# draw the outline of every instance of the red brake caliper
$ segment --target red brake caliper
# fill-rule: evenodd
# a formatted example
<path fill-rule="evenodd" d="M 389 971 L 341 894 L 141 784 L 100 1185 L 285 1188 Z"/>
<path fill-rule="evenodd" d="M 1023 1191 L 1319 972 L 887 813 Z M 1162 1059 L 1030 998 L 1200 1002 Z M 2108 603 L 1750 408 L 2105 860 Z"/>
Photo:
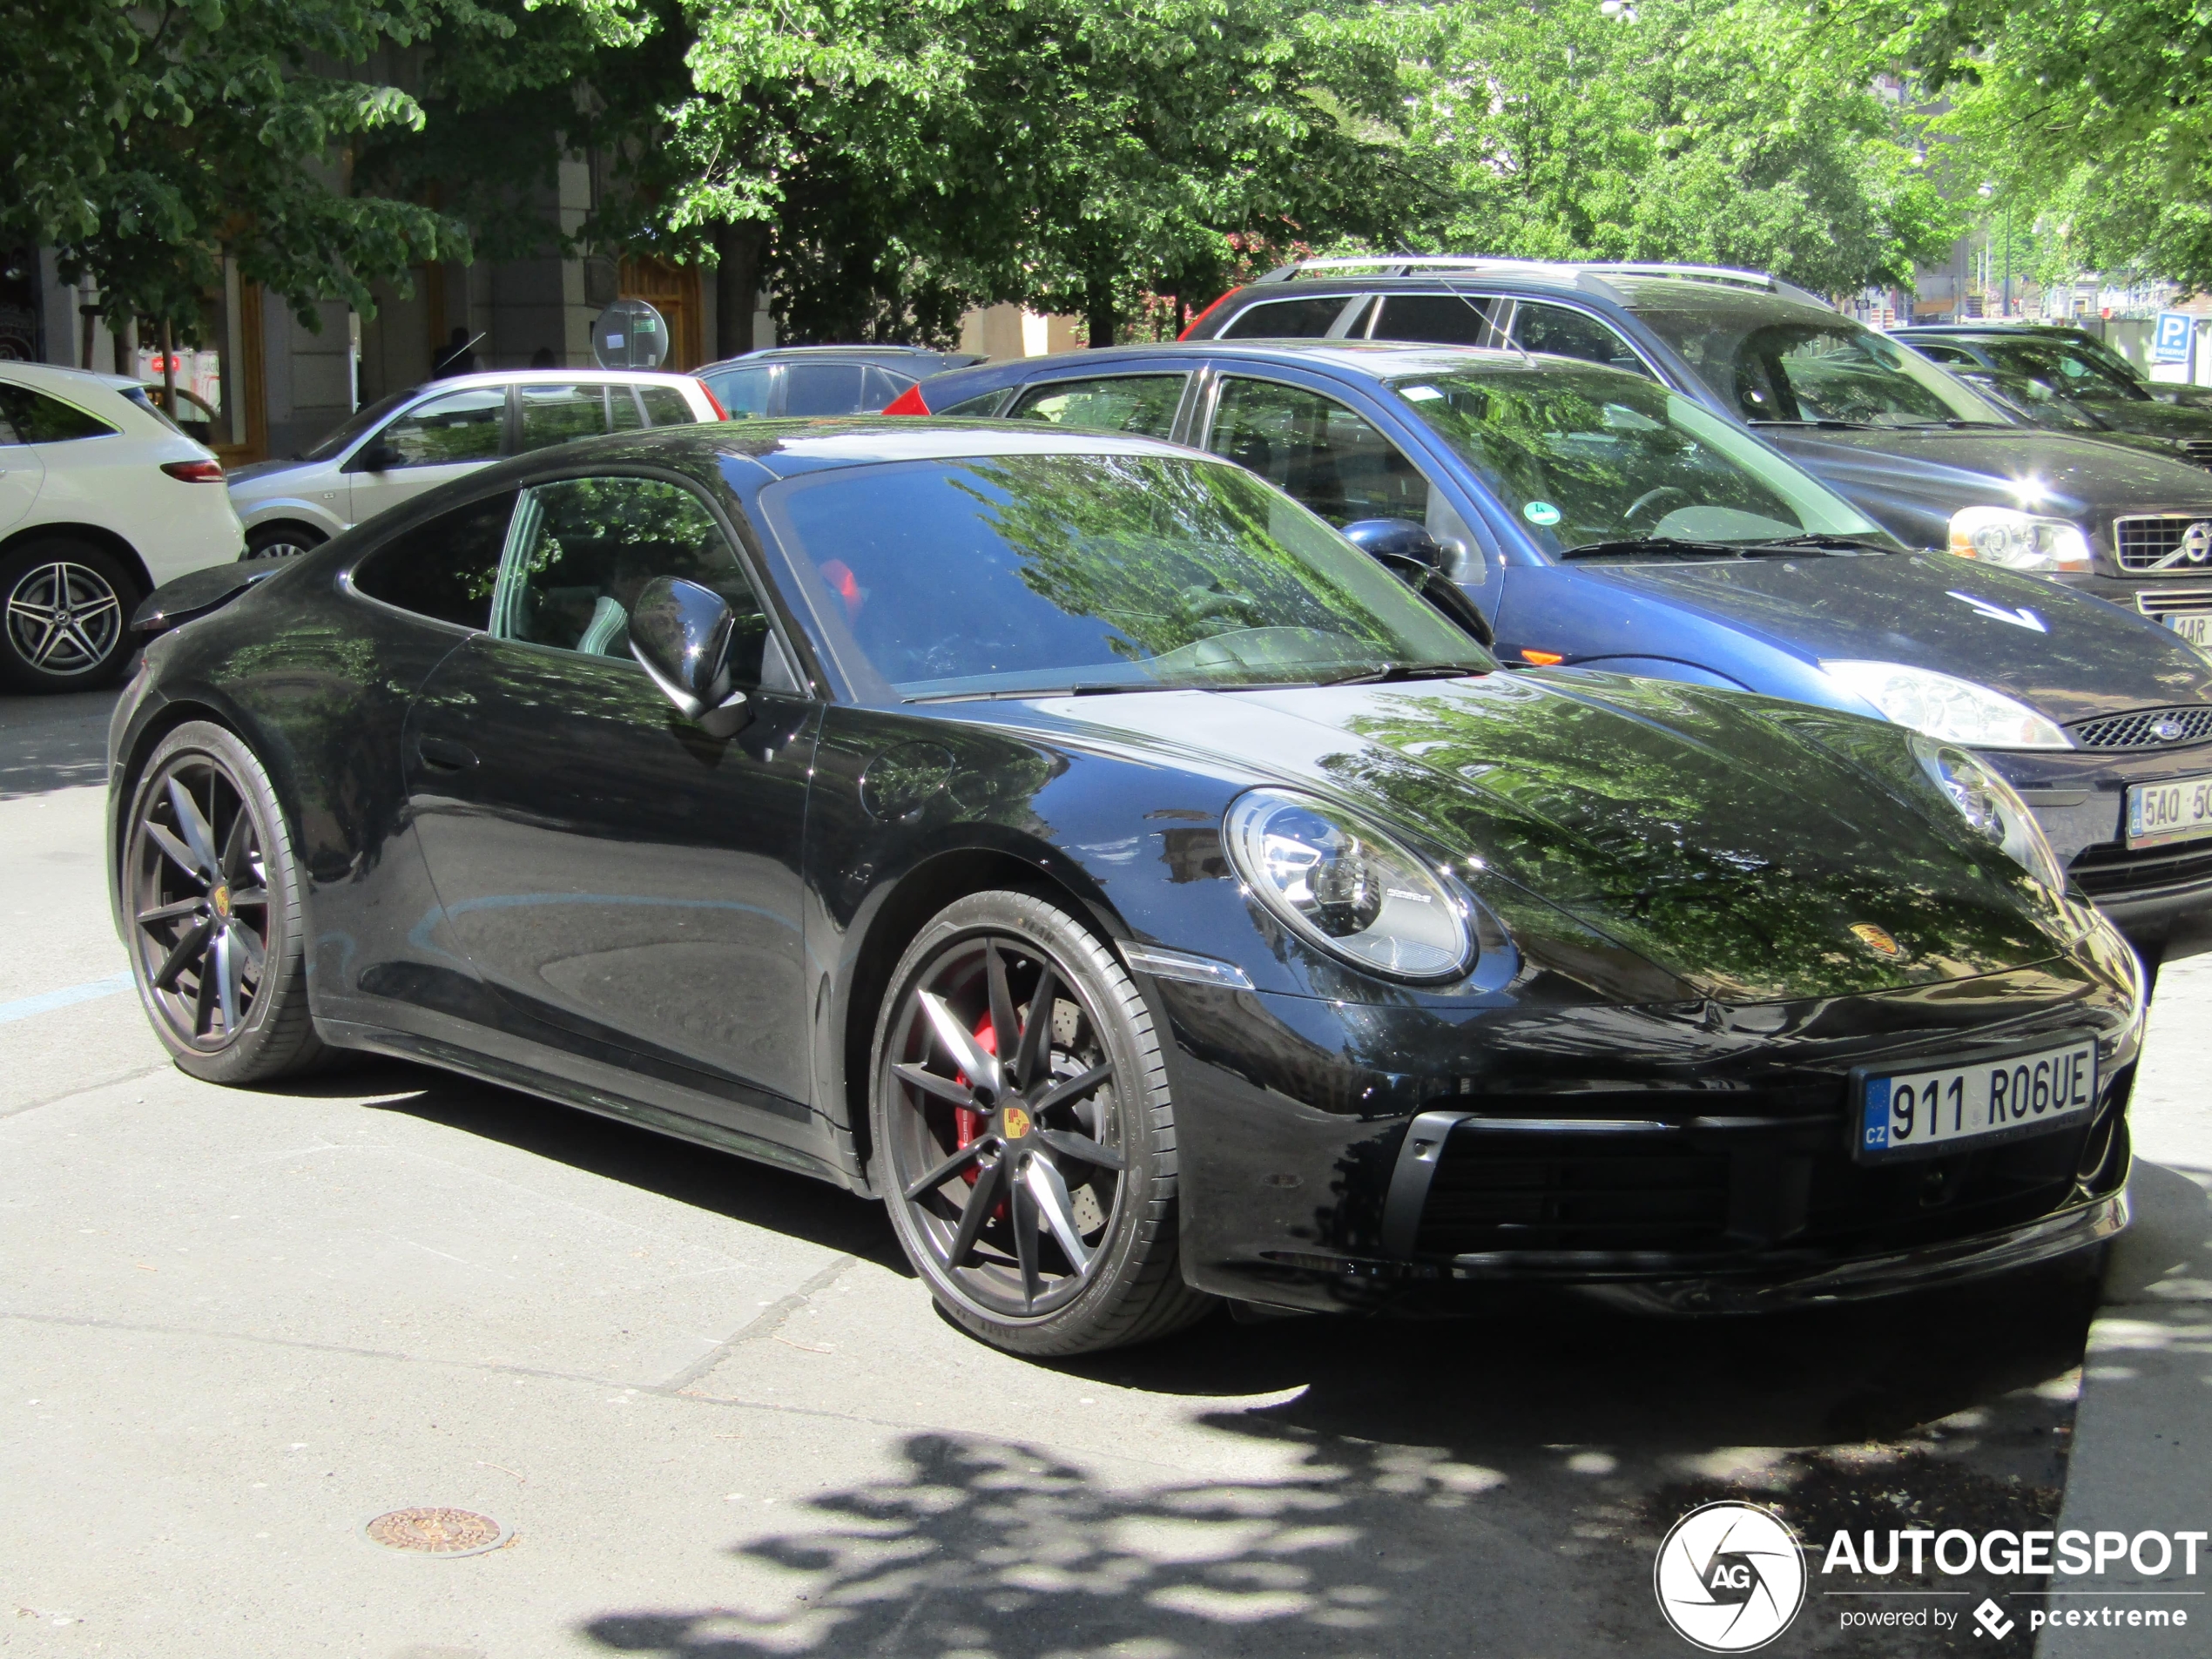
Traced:
<path fill-rule="evenodd" d="M 954 1107 L 955 1126 L 959 1147 L 965 1147 L 980 1136 L 986 1122 L 985 1115 L 965 1108 Z M 978 1045 L 983 1051 L 995 1056 L 998 1054 L 997 1033 L 987 1012 L 973 1031 Z M 972 1186 L 978 1177 L 978 1170 L 971 1163 L 962 1173 L 962 1179 Z M 957 1081 L 966 1087 L 970 1082 L 964 1074 L 957 1074 Z"/>

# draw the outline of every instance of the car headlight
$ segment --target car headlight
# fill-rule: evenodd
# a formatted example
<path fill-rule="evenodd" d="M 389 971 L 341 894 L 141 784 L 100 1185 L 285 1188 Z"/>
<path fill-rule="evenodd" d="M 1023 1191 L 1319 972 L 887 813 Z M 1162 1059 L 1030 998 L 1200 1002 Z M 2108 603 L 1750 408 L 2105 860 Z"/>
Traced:
<path fill-rule="evenodd" d="M 1913 751 L 1924 770 L 1977 834 L 2001 849 L 2054 894 L 2063 894 L 2067 883 L 2061 865 L 2031 811 L 2013 786 L 1970 754 L 1918 736 L 1912 740 Z"/>
<path fill-rule="evenodd" d="M 2068 520 L 2032 515 L 2017 509 L 1993 506 L 1972 506 L 1955 512 L 1949 520 L 1949 549 L 1952 554 L 2018 570 L 2037 573 L 2085 573 L 2090 570 L 2090 548 L 2081 529 Z"/>
<path fill-rule="evenodd" d="M 1367 971 L 1399 979 L 1431 980 L 1460 975 L 1470 967 L 1474 943 L 1462 900 L 1418 858 L 1382 832 L 1330 803 L 1286 792 L 1259 788 L 1238 798 L 1225 815 L 1224 839 L 1244 885 L 1294 934 L 1318 948 Z"/>
<path fill-rule="evenodd" d="M 1822 661 L 1822 671 L 1848 691 L 1869 703 L 1888 720 L 1936 738 L 1977 747 L 2018 750 L 2071 748 L 2073 744 L 2052 720 L 2015 699 L 1980 685 L 1937 671 L 1898 664 L 1874 661 Z"/>

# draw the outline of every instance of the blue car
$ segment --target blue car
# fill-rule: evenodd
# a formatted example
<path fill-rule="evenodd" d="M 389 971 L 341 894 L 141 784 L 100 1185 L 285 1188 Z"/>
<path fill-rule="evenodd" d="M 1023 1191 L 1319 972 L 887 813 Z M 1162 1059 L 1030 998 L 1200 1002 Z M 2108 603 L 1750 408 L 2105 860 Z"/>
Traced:
<path fill-rule="evenodd" d="M 1239 461 L 1394 564 L 1446 575 L 1508 664 L 1595 669 L 1744 690 L 1871 715 L 1974 749 L 2026 795 L 2080 890 L 2099 901 L 2152 961 L 2212 948 L 2212 660 L 2171 631 L 2074 590 L 1948 554 L 1914 552 L 1746 428 L 1645 376 L 1576 359 L 1514 350 L 1243 341 L 1118 348 L 979 366 L 927 379 L 890 412 L 1017 418 L 1170 439 Z"/>

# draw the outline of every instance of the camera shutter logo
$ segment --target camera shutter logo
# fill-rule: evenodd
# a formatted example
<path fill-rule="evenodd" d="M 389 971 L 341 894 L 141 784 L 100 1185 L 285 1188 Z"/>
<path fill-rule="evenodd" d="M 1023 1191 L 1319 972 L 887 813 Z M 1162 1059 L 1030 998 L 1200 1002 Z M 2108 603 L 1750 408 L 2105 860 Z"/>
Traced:
<path fill-rule="evenodd" d="M 1793 1530 L 1774 1513 L 1755 1505 L 1721 1501 L 1696 1508 L 1676 1523 L 1660 1546 L 1654 1568 L 1655 1592 L 1664 1618 L 1676 1633 L 1698 1648 L 1715 1653 L 1743 1653 L 1766 1646 L 1786 1630 L 1802 1608 L 1807 1594 L 1807 1574 L 1802 1548 Z"/>

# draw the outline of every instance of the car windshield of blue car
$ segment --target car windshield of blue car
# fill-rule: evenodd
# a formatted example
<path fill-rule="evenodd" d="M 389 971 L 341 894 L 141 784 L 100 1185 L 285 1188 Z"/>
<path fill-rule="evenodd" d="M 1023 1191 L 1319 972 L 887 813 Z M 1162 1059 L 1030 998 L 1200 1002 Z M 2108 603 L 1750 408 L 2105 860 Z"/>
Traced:
<path fill-rule="evenodd" d="M 1638 315 L 1683 356 L 1724 404 L 1750 422 L 1905 428 L 2009 424 L 2000 411 L 1947 371 L 1885 336 L 1845 318 L 1813 312 L 1780 322 L 1714 307 L 1691 311 L 1639 311 Z"/>
<path fill-rule="evenodd" d="M 1595 547 L 1656 556 L 1689 556 L 1812 537 L 1889 545 L 1880 529 L 1809 475 L 1736 425 L 1646 379 L 1605 368 L 1541 359 L 1534 367 L 1499 366 L 1394 381 L 1392 388 L 1416 415 L 1460 455 L 1541 550 L 1558 556 Z"/>
<path fill-rule="evenodd" d="M 810 608 L 853 696 L 871 702 L 1046 696 L 1188 688 L 1224 689 L 1489 671 L 1495 661 L 1395 577 L 1311 513 L 1250 474 L 1224 463 L 1144 454 L 1060 452 L 991 455 L 850 467 L 799 476 L 764 490 L 761 503 L 787 556 L 792 586 Z"/>

